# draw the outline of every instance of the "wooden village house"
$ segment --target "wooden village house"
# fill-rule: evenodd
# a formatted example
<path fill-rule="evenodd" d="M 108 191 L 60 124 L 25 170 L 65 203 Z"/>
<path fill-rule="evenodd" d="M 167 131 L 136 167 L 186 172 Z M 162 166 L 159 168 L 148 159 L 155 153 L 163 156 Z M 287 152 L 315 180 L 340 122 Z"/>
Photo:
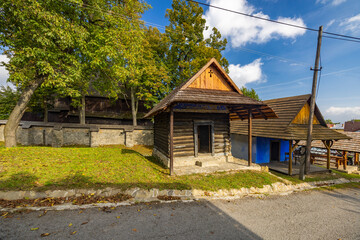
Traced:
<path fill-rule="evenodd" d="M 266 121 L 262 119 L 254 120 L 252 133 L 253 137 L 253 147 L 252 157 L 255 163 L 270 163 L 269 166 L 271 169 L 271 163 L 288 161 L 288 165 L 287 174 L 293 175 L 292 166 L 293 152 L 301 140 L 307 140 L 307 134 L 310 110 L 310 102 L 311 94 L 270 100 L 264 101 L 264 103 L 274 110 L 278 117 L 275 119 L 270 119 Z M 324 145 L 328 150 L 327 168 L 330 169 L 330 148 L 334 141 L 347 139 L 351 138 L 336 131 L 328 128 L 324 119 L 319 109 L 316 104 L 314 114 L 312 139 L 322 141 Z M 241 121 L 235 121 L 231 123 L 232 152 L 233 156 L 247 160 L 248 137 L 247 124 Z"/>
<path fill-rule="evenodd" d="M 170 167 L 170 174 L 172 174 L 174 166 L 202 165 L 203 162 L 210 161 L 227 161 L 231 156 L 230 121 L 241 120 L 248 119 L 243 123 L 247 125 L 251 137 L 251 125 L 252 119 L 268 119 L 277 117 L 273 110 L 263 102 L 244 96 L 235 84 L 215 59 L 211 59 L 206 65 L 187 81 L 175 89 L 166 97 L 155 106 L 145 117 L 154 117 L 154 147 L 153 154 L 164 162 L 166 166 Z M 251 163 L 251 158 L 249 158 L 249 166 Z M 252 140 L 250 136 L 249 141 Z"/>

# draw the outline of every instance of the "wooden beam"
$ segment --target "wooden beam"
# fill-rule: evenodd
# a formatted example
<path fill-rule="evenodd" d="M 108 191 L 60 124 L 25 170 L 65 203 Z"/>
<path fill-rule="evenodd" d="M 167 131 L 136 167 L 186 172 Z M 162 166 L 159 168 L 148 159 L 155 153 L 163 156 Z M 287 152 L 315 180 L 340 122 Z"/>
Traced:
<path fill-rule="evenodd" d="M 331 153 L 331 146 L 333 145 L 333 141 L 331 140 L 322 140 L 323 143 L 327 150 L 327 169 L 330 169 L 330 165 Z"/>
<path fill-rule="evenodd" d="M 359 165 L 359 153 L 355 153 L 355 159 L 354 163 L 355 165 Z"/>
<path fill-rule="evenodd" d="M 295 143 L 292 147 L 292 153 L 294 150 L 298 145 L 300 141 L 301 140 L 295 140 Z"/>
<path fill-rule="evenodd" d="M 266 115 L 258 108 L 255 108 L 263 117 L 266 121 L 268 119 Z"/>
<path fill-rule="evenodd" d="M 347 162 L 348 158 L 347 160 L 347 156 L 348 152 L 347 151 L 343 151 L 343 157 L 344 163 L 343 161 L 344 167 L 343 165 L 344 169 L 345 170 L 346 170 Z"/>
<path fill-rule="evenodd" d="M 293 141 L 291 140 L 289 140 L 289 160 L 288 171 L 288 175 L 291 176 L 292 174 L 292 158 L 293 146 L 292 148 Z"/>
<path fill-rule="evenodd" d="M 234 113 L 242 120 L 244 120 L 243 116 L 240 115 L 237 111 L 232 108 L 229 109 Z"/>
<path fill-rule="evenodd" d="M 174 175 L 173 174 L 173 161 L 174 161 L 173 157 L 174 153 L 173 149 L 174 149 L 173 143 L 174 121 L 174 115 L 173 106 L 170 106 L 170 176 Z"/>
<path fill-rule="evenodd" d="M 252 113 L 250 108 L 248 111 L 249 115 L 248 120 L 248 166 L 251 166 L 252 160 Z"/>

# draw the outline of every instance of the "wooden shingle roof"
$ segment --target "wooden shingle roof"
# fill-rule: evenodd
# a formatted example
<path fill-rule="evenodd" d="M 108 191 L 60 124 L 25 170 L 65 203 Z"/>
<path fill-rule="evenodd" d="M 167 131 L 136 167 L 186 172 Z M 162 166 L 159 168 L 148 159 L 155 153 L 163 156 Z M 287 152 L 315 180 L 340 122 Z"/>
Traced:
<path fill-rule="evenodd" d="M 163 99 L 149 112 L 144 117 L 151 117 L 159 113 L 168 109 L 170 105 L 177 103 L 190 103 L 213 104 L 219 104 L 227 106 L 230 113 L 230 120 L 243 119 L 248 119 L 248 109 L 253 110 L 253 118 L 275 118 L 277 117 L 273 110 L 264 103 L 245 96 L 242 93 L 216 60 L 213 57 L 206 65 L 187 81 L 176 88 Z M 215 88 L 210 80 L 211 74 L 213 74 L 220 86 L 219 88 Z"/>
<path fill-rule="evenodd" d="M 310 100 L 311 94 L 296 96 L 264 101 L 264 103 L 274 110 L 278 117 L 277 119 L 267 119 L 269 120 L 258 119 L 253 121 L 253 136 L 281 139 L 290 140 L 306 140 L 307 136 L 307 124 L 292 123 L 299 113 Z M 331 140 L 348 139 L 349 137 L 328 128 L 322 115 L 316 105 L 315 112 L 315 117 L 319 124 L 313 124 L 313 140 Z M 231 133 L 247 135 L 248 131 L 247 121 L 236 121 L 231 123 Z"/>
<path fill-rule="evenodd" d="M 344 131 L 346 132 L 341 132 L 341 133 L 346 135 L 352 139 L 348 140 L 342 140 L 334 141 L 333 145 L 332 145 L 331 149 L 342 151 L 345 151 L 356 152 L 360 153 L 360 132 L 348 132 Z M 313 147 L 325 148 L 323 143 L 320 141 L 313 141 L 311 145 Z M 302 141 L 298 144 L 301 145 L 306 145 L 306 141 Z"/>

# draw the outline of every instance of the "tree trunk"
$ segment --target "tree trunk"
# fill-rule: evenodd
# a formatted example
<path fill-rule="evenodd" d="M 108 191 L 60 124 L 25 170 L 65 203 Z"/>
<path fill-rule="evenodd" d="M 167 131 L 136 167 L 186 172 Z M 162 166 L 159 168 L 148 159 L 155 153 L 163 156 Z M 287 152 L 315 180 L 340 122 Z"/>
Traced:
<path fill-rule="evenodd" d="M 81 101 L 81 105 L 79 113 L 80 123 L 81 124 L 85 124 L 85 95 L 83 95 Z"/>
<path fill-rule="evenodd" d="M 48 123 L 48 106 L 47 101 L 48 100 L 44 99 L 44 122 L 47 123 Z"/>
<path fill-rule="evenodd" d="M 19 99 L 16 105 L 12 111 L 7 122 L 5 126 L 4 132 L 5 142 L 5 147 L 15 147 L 16 145 L 16 131 L 22 117 L 33 94 L 36 89 L 44 82 L 44 78 L 41 78 L 31 84 L 23 90 Z"/>
<path fill-rule="evenodd" d="M 133 126 L 136 127 L 137 125 L 137 106 L 136 102 L 135 93 L 134 87 L 131 87 L 131 108 L 132 112 Z"/>

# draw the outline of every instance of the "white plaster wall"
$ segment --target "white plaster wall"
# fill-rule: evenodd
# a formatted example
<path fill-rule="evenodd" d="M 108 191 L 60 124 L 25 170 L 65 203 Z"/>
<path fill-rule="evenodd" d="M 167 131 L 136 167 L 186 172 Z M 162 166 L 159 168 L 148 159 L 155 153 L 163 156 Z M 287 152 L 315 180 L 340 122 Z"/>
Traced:
<path fill-rule="evenodd" d="M 231 150 L 232 156 L 241 159 L 248 160 L 248 136 L 244 135 L 235 134 L 231 134 Z M 256 137 L 252 137 L 252 161 L 255 162 L 256 158 Z"/>

